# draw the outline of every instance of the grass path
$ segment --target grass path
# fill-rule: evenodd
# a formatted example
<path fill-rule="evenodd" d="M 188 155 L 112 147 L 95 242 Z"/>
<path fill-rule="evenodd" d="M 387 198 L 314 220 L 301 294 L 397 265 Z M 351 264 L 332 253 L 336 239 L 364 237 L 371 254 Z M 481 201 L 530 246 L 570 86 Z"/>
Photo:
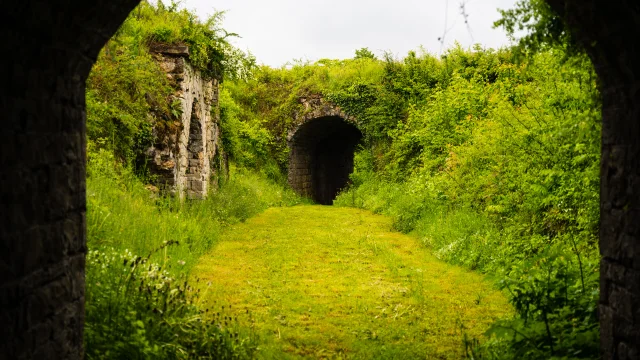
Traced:
<path fill-rule="evenodd" d="M 203 300 L 216 307 L 226 306 L 241 323 L 252 327 L 259 340 L 258 357 L 278 359 L 302 357 L 315 358 L 446 358 L 459 359 L 462 355 L 462 332 L 479 338 L 494 319 L 511 311 L 505 297 L 481 275 L 438 261 L 416 238 L 391 231 L 391 223 L 388 218 L 357 209 L 320 206 L 297 206 L 285 208 L 271 208 L 260 215 L 230 229 L 213 251 L 203 257 L 193 271 L 202 283 L 210 283 Z"/>

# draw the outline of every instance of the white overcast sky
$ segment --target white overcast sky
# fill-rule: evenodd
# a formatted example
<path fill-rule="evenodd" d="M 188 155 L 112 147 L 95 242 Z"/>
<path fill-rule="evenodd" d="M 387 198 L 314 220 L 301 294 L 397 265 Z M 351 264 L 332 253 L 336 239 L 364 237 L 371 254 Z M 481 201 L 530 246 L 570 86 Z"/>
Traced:
<path fill-rule="evenodd" d="M 242 49 L 251 51 L 260 62 L 277 68 L 294 59 L 314 61 L 323 58 L 340 59 L 353 57 L 356 49 L 367 47 L 377 55 L 389 51 L 398 57 L 404 57 L 409 50 L 417 49 L 422 45 L 429 53 L 440 54 L 441 45 L 438 39 L 445 32 L 445 19 L 448 30 L 445 37 L 444 48 L 451 47 L 456 40 L 466 49 L 477 42 L 486 48 L 497 48 L 509 43 L 504 31 L 492 28 L 493 22 L 499 18 L 498 8 L 505 9 L 514 7 L 516 0 L 465 0 L 469 28 L 460 14 L 460 4 L 463 0 L 241 0 L 183 0 L 182 5 L 191 10 L 195 10 L 199 17 L 205 18 L 216 10 L 227 10 L 223 26 L 227 31 L 238 33 L 242 38 L 232 40 L 233 44 Z"/>

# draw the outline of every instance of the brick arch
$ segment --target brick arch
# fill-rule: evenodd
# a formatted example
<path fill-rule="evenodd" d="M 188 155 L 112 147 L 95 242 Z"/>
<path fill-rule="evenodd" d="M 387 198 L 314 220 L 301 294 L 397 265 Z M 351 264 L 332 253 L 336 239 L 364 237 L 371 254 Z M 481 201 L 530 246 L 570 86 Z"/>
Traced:
<path fill-rule="evenodd" d="M 86 250 L 85 219 L 85 143 L 84 82 L 99 51 L 139 0 L 24 0 L 0 3 L 0 10 L 16 21 L 0 22 L 0 39 L 5 52 L 1 60 L 0 112 L 3 126 L 0 136 L 0 213 L 2 225 L 0 231 L 0 358 L 13 358 L 82 359 L 82 336 L 84 305 L 84 257 Z M 603 102 L 603 135 L 602 140 L 600 250 L 602 254 L 600 315 L 602 352 L 605 359 L 630 359 L 640 357 L 640 219 L 640 76 L 640 7 L 636 0 L 547 0 L 571 27 L 593 61 L 600 79 Z"/>
<path fill-rule="evenodd" d="M 312 120 L 324 117 L 338 117 L 359 128 L 359 124 L 356 118 L 352 116 L 335 104 L 318 95 L 309 95 L 298 99 L 301 105 L 301 111 L 295 114 L 293 120 L 294 125 L 288 132 L 288 136 L 287 140 L 290 140 L 302 125 Z"/>

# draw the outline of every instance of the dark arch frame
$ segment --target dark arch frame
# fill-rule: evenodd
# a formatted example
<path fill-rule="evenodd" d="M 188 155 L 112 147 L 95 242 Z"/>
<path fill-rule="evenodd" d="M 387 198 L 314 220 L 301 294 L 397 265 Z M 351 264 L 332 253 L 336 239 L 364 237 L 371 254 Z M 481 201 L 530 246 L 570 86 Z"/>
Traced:
<path fill-rule="evenodd" d="M 2 219 L 0 235 L 0 358 L 26 358 L 71 359 L 82 358 L 82 335 L 84 319 L 84 256 L 86 251 L 85 206 L 85 80 L 100 50 L 139 0 L 27 0 L 10 2 L 0 3 L 0 8 L 10 21 L 0 22 L 0 39 L 6 52 L 1 60 L 0 112 L 3 121 L 0 136 L 1 171 L 0 212 Z M 640 357 L 640 47 L 640 6 L 636 0 L 546 0 L 565 20 L 590 56 L 599 75 L 603 102 L 600 250 L 602 255 L 600 313 L 602 354 L 605 359 L 628 359 Z"/>
<path fill-rule="evenodd" d="M 101 49 L 140 0 L 42 0 L 0 1 L 0 10 L 7 16 L 0 26 L 0 40 L 5 50 L 1 61 L 0 110 L 3 128 L 0 132 L 1 171 L 0 212 L 3 221 L 0 230 L 0 354 L 0 359 L 83 359 L 84 296 L 86 239 L 85 143 L 85 81 Z"/>

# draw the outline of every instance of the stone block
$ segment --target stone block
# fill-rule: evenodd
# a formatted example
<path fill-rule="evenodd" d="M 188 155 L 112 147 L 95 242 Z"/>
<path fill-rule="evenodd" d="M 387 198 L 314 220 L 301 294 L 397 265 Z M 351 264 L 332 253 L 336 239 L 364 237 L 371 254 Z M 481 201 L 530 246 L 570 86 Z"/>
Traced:
<path fill-rule="evenodd" d="M 204 182 L 200 180 L 192 180 L 191 183 L 191 189 L 194 191 L 202 192 L 204 189 Z"/>
<path fill-rule="evenodd" d="M 174 160 L 167 160 L 169 161 L 162 162 L 158 167 L 163 170 L 167 170 L 174 169 L 176 164 Z"/>
<path fill-rule="evenodd" d="M 185 44 L 177 44 L 155 43 L 155 42 L 149 45 L 149 49 L 151 52 L 163 54 L 168 55 L 188 57 L 189 55 L 189 47 Z"/>
<path fill-rule="evenodd" d="M 204 199 L 204 194 L 202 194 L 202 193 L 190 190 L 187 190 L 186 193 L 187 198 L 196 200 L 200 200 Z"/>

